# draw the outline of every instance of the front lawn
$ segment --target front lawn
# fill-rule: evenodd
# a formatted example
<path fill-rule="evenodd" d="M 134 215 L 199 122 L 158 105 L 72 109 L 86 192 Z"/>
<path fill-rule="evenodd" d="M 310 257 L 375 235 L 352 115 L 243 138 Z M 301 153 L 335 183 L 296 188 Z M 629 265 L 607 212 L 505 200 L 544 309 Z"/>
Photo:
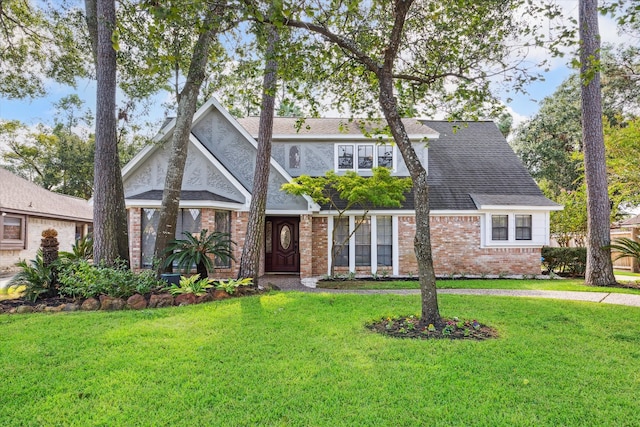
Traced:
<path fill-rule="evenodd" d="M 640 294 L 640 289 L 635 289 L 612 287 L 594 287 L 584 285 L 584 280 L 574 279 L 545 280 L 525 279 L 497 279 L 493 280 L 485 279 L 438 279 L 437 284 L 437 289 L 507 289 L 540 290 L 573 291 L 627 293 Z M 384 289 L 420 289 L 419 282 L 415 280 L 387 281 L 374 281 L 344 280 L 342 281 L 319 281 L 316 287 L 328 289 L 375 290 Z"/>
<path fill-rule="evenodd" d="M 419 309 L 419 296 L 276 293 L 193 306 L 137 311 L 15 315 L 0 315 L 0 363 L 3 369 L 0 399 L 0 426 L 46 425 L 235 426 L 383 426 L 446 425 L 523 426 L 640 425 L 636 394 L 640 386 L 640 337 L 638 308 L 550 300 L 479 296 L 440 295 L 442 316 L 475 319 L 495 327 L 501 337 L 484 341 L 414 340 L 388 338 L 365 329 L 365 322 L 385 316 L 415 314 Z"/>

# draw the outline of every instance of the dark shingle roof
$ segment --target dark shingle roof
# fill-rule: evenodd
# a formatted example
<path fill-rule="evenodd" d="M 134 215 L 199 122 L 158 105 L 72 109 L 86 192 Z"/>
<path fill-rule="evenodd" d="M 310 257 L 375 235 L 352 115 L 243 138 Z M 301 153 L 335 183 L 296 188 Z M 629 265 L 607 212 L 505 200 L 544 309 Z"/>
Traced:
<path fill-rule="evenodd" d="M 235 203 L 243 203 L 208 191 L 196 191 L 182 190 L 179 198 L 183 201 L 211 201 Z M 163 192 L 162 190 L 151 190 L 127 198 L 129 199 L 140 200 L 162 200 Z"/>
<path fill-rule="evenodd" d="M 440 133 L 439 139 L 429 141 L 429 164 L 430 208 L 434 210 L 474 210 L 478 208 L 474 200 L 480 204 L 502 205 L 551 206 L 558 206 L 546 198 L 493 122 L 475 122 L 455 123 L 444 121 L 422 121 L 429 127 Z"/>

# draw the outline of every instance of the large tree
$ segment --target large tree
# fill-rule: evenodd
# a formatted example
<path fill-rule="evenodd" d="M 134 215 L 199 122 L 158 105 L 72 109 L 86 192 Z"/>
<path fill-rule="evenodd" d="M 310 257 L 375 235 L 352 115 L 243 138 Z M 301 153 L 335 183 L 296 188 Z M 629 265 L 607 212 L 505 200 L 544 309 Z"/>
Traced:
<path fill-rule="evenodd" d="M 315 56 L 319 65 L 326 73 L 322 79 L 327 87 L 342 100 L 347 100 L 349 109 L 376 115 L 381 111 L 387 125 L 386 129 L 399 148 L 412 180 L 416 210 L 416 231 L 414 246 L 418 262 L 422 301 L 422 324 L 442 324 L 438 306 L 431 248 L 429 215 L 429 194 L 427 172 L 416 154 L 401 119 L 402 115 L 444 109 L 453 117 L 478 114 L 491 102 L 490 78 L 499 75 L 512 81 L 516 86 L 527 80 L 528 74 L 515 63 L 508 63 L 518 53 L 509 48 L 509 43 L 519 32 L 530 36 L 537 30 L 520 18 L 526 6 L 524 1 L 421 1 L 405 0 L 362 2 L 353 0 L 327 4 L 311 2 L 302 5 L 298 2 L 285 10 L 285 24 L 318 35 Z"/>
<path fill-rule="evenodd" d="M 129 262 L 128 224 L 125 205 L 124 194 L 117 143 L 116 92 L 116 52 L 114 48 L 114 32 L 116 21 L 115 0 L 86 0 L 86 20 L 92 40 L 96 64 L 97 93 L 94 168 L 94 251 L 94 262 L 115 265 L 118 259 Z"/>
<path fill-rule="evenodd" d="M 585 175 L 587 194 L 588 229 L 587 234 L 587 265 L 585 275 L 585 284 L 595 286 L 608 286 L 616 283 L 611 256 L 610 243 L 610 203 L 608 195 L 606 164 L 602 118 L 602 101 L 600 85 L 600 38 L 598 24 L 597 0 L 580 0 L 579 5 L 580 58 L 581 96 Z"/>

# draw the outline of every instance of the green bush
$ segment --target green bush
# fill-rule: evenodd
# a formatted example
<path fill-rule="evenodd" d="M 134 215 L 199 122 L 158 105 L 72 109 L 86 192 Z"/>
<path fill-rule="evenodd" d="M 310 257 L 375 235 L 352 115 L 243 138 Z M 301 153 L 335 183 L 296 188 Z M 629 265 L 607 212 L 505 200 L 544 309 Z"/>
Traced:
<path fill-rule="evenodd" d="M 207 290 L 213 287 L 210 279 L 206 278 L 201 279 L 199 274 L 196 274 L 190 277 L 181 276 L 179 284 L 173 284 L 169 287 L 165 288 L 167 290 L 174 296 L 182 294 L 187 294 L 191 293 L 198 297 L 206 294 Z"/>
<path fill-rule="evenodd" d="M 587 255 L 586 248 L 582 247 L 548 247 L 546 246 L 542 248 L 542 263 L 546 270 L 550 272 L 575 276 L 584 276 L 586 268 L 586 259 Z"/>
<path fill-rule="evenodd" d="M 80 261 L 62 263 L 59 269 L 58 278 L 60 294 L 76 298 L 81 297 L 85 298 L 96 297 L 102 294 L 114 297 L 126 298 L 136 293 L 147 294 L 154 290 L 163 286 L 164 282 L 157 280 L 153 271 L 147 270 L 140 273 L 135 273 L 123 265 L 112 267 L 91 265 L 87 260 L 78 260 Z"/>

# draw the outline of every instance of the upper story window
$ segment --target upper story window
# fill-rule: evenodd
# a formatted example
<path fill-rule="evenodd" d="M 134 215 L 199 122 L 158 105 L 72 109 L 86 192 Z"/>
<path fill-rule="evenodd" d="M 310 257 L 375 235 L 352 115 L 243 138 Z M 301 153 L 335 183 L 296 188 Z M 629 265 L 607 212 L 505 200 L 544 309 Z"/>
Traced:
<path fill-rule="evenodd" d="M 508 240 L 508 215 L 492 215 L 492 240 Z"/>
<path fill-rule="evenodd" d="M 515 224 L 516 228 L 515 233 L 515 240 L 532 240 L 532 215 L 515 215 Z"/>
<path fill-rule="evenodd" d="M 394 168 L 394 153 L 393 146 L 389 145 L 363 144 L 336 144 L 336 170 L 369 170 L 375 167 L 386 167 L 392 169 Z"/>
<path fill-rule="evenodd" d="M 16 215 L 5 213 L 0 216 L 0 248 L 5 249 L 26 249 L 26 217 L 21 215 Z"/>

